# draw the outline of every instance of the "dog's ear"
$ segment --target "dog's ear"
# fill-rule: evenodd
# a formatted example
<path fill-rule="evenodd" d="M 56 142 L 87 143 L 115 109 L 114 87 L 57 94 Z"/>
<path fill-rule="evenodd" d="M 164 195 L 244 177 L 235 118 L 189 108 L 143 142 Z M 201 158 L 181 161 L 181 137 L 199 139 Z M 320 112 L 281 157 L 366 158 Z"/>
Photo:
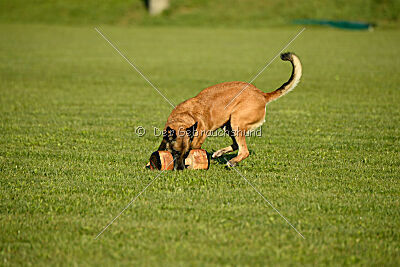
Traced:
<path fill-rule="evenodd" d="M 175 140 L 177 136 L 176 133 L 176 131 L 168 126 L 164 132 L 163 134 L 164 138 L 165 139 L 169 141 Z"/>
<path fill-rule="evenodd" d="M 195 124 L 186 129 L 186 131 L 191 141 L 192 140 L 193 140 L 194 137 L 197 129 L 198 122 L 195 123 Z"/>

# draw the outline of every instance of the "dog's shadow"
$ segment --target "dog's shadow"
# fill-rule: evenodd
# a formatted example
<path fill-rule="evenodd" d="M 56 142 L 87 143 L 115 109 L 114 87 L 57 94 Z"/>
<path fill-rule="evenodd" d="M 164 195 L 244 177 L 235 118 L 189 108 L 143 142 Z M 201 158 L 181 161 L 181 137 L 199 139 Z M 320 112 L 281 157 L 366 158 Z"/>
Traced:
<path fill-rule="evenodd" d="M 207 155 L 210 161 L 213 161 L 220 165 L 226 165 L 228 161 L 237 156 L 237 152 L 235 153 L 225 154 L 217 158 L 212 158 L 212 154 L 217 151 L 215 150 L 210 151 L 212 152 L 207 152 Z M 252 150 L 249 150 L 249 153 L 250 155 L 254 153 L 253 152 Z"/>

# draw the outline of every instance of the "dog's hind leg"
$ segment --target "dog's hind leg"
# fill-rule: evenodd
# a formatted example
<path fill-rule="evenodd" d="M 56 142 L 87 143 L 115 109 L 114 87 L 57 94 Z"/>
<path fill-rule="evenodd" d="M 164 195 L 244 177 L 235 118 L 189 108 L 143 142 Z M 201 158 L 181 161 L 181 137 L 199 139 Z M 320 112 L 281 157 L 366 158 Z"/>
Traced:
<path fill-rule="evenodd" d="M 237 112 L 231 114 L 231 122 L 230 124 L 232 128 L 234 133 L 234 137 L 237 143 L 238 147 L 238 152 L 237 156 L 233 158 L 227 163 L 228 167 L 235 166 L 239 162 L 243 160 L 249 156 L 249 153 L 246 142 L 246 134 L 249 130 L 253 130 L 262 125 L 265 120 L 265 106 L 266 104 L 263 99 L 257 98 L 251 100 L 251 105 L 247 103 L 244 103 L 240 106 L 236 106 Z"/>
<path fill-rule="evenodd" d="M 249 156 L 249 153 L 246 142 L 246 133 L 248 129 L 249 129 L 251 124 L 246 121 L 246 119 L 251 118 L 251 115 L 241 114 L 243 116 L 239 117 L 233 117 L 231 121 L 231 127 L 233 135 L 232 139 L 233 138 L 237 144 L 238 152 L 237 156 L 231 159 L 227 164 L 228 167 L 232 167 Z"/>
<path fill-rule="evenodd" d="M 233 142 L 233 144 L 227 147 L 221 149 L 213 153 L 212 158 L 217 158 L 227 153 L 235 151 L 238 149 L 238 145 L 236 141 L 234 131 L 233 133 L 229 120 L 225 125 L 225 130 L 231 138 Z"/>
<path fill-rule="evenodd" d="M 239 151 L 237 156 L 231 159 L 227 164 L 228 167 L 232 167 L 234 166 L 239 162 L 243 160 L 249 156 L 249 152 L 247 146 L 244 134 L 239 134 L 234 137 L 236 140 L 238 147 Z"/>

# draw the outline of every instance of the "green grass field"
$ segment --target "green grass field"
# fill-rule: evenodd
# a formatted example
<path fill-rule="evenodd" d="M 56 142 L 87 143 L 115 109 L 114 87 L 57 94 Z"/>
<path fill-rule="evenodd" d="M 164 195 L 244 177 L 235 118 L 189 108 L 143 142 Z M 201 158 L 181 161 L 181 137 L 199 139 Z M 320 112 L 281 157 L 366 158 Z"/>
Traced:
<path fill-rule="evenodd" d="M 399 30 L 360 32 L 308 28 L 287 50 L 297 52 L 303 63 L 304 73 L 301 83 L 293 92 L 268 106 L 266 122 L 262 127 L 263 136 L 247 139 L 251 156 L 236 168 L 251 181 L 304 236 L 304 240 L 235 172 L 214 161 L 208 171 L 165 172 L 98 239 L 93 238 L 159 173 L 142 169 L 151 154 L 159 145 L 160 138 L 152 135 L 153 127 L 162 128 L 172 108 L 90 27 L 0 24 L 0 265 L 173 265 L 323 265 L 400 265 L 400 90 Z M 236 80 L 249 81 L 300 29 L 295 27 L 264 29 L 230 29 L 103 26 L 102 30 L 128 55 L 163 93 L 175 104 L 195 95 L 202 89 L 219 82 Z M 291 65 L 278 59 L 253 84 L 265 91 L 272 91 L 289 78 Z M 230 138 L 209 138 L 203 147 L 211 152 L 229 144 Z M 134 133 L 137 126 L 146 127 L 148 134 L 140 138 Z"/>

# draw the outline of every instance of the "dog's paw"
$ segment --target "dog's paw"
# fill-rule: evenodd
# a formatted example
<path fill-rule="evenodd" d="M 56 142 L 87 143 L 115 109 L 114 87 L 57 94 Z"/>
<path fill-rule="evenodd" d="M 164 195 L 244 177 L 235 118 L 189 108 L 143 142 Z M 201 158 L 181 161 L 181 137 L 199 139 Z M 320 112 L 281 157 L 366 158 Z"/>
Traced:
<path fill-rule="evenodd" d="M 232 161 L 228 161 L 226 165 L 226 167 L 231 168 L 236 166 L 237 164 L 237 163 Z"/>
<path fill-rule="evenodd" d="M 212 158 L 216 158 L 220 157 L 223 153 L 219 150 L 220 151 L 217 151 L 212 154 Z"/>
<path fill-rule="evenodd" d="M 151 169 L 151 166 L 149 161 L 145 166 L 144 169 Z"/>

